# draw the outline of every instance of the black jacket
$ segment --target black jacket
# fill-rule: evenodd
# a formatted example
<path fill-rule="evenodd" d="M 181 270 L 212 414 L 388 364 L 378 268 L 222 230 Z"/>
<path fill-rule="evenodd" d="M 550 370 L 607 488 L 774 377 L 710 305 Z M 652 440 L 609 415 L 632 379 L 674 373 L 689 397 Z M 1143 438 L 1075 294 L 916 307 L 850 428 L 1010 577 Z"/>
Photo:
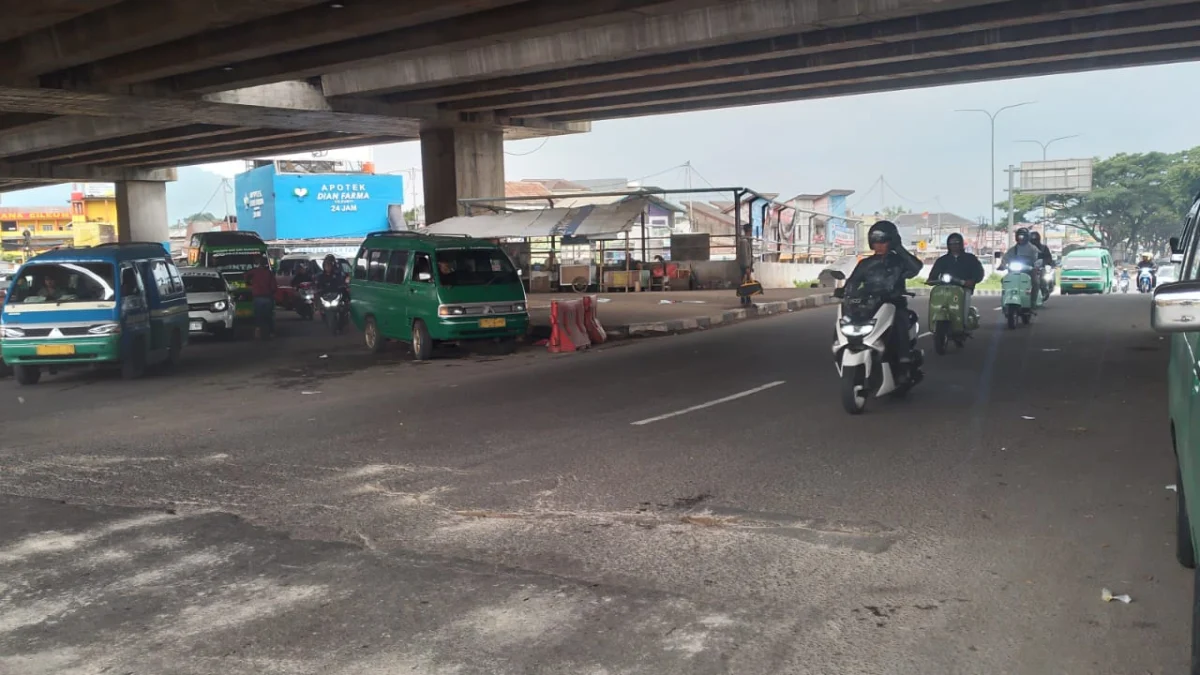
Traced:
<path fill-rule="evenodd" d="M 920 272 L 922 265 L 921 261 L 900 246 L 883 256 L 874 255 L 860 261 L 846 281 L 845 286 L 845 296 L 852 297 L 859 295 L 876 295 L 890 299 L 902 297 L 906 291 L 905 280 L 916 277 Z"/>
<path fill-rule="evenodd" d="M 942 256 L 935 262 L 928 278 L 931 282 L 938 279 L 943 275 L 947 274 L 964 281 L 973 281 L 978 284 L 984 277 L 984 269 L 981 263 L 975 255 L 965 252 L 957 256 L 949 253 Z"/>

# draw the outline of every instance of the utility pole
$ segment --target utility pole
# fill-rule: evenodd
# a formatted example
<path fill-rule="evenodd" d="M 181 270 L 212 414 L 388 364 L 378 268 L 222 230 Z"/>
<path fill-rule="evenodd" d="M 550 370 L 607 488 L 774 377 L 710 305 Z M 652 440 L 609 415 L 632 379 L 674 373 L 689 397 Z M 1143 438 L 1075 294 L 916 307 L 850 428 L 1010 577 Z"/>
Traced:
<path fill-rule="evenodd" d="M 989 207 L 991 215 L 991 223 L 994 225 L 996 221 L 995 204 L 996 204 L 995 195 L 995 120 L 1003 111 L 1035 103 L 1032 101 L 1029 101 L 1005 106 L 997 109 L 993 112 L 982 109 L 964 109 L 956 110 L 956 112 L 970 112 L 981 113 L 988 116 L 990 124 L 990 176 L 991 174 L 990 190 L 991 198 Z"/>
<path fill-rule="evenodd" d="M 1015 213 L 1014 202 L 1015 198 L 1014 177 L 1017 172 L 1016 168 L 1011 165 L 1007 168 L 1008 178 L 1008 230 L 1009 240 L 1013 235 Z"/>

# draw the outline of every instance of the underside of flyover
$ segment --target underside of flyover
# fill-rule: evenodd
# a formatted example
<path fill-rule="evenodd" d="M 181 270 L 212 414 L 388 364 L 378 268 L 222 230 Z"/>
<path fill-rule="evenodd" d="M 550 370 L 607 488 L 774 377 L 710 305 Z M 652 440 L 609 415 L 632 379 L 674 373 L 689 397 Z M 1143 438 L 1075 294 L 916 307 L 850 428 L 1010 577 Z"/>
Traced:
<path fill-rule="evenodd" d="M 78 180 L 162 180 L 174 166 L 267 155 L 421 140 L 431 221 L 453 215 L 458 198 L 492 196 L 503 180 L 502 140 L 585 132 L 592 121 L 1036 75 L 1194 60 L 1200 56 L 1200 2 L 1170 0 L 592 0 L 580 3 L 557 0 L 208 0 L 42 0 L 6 4 L 0 28 L 0 191 Z"/>

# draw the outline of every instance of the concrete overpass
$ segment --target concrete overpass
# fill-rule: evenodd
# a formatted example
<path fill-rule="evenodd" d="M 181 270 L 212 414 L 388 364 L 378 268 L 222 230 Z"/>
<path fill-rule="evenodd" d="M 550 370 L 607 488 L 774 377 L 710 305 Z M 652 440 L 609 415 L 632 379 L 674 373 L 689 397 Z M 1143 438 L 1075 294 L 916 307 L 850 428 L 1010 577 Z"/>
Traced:
<path fill-rule="evenodd" d="M 422 142 L 427 210 L 433 220 L 455 214 L 458 199 L 503 193 L 503 140 L 586 131 L 597 120 L 1133 65 L 1190 61 L 1200 56 L 1200 2 L 1173 0 L 818 0 L 325 0 L 39 0 L 5 8 L 0 28 L 0 191 L 80 179 L 142 184 L 129 194 L 143 195 L 154 212 L 129 222 L 154 223 L 161 204 L 153 196 L 174 166 L 267 154 L 414 140 Z M 132 225 L 126 236 L 165 238 Z"/>

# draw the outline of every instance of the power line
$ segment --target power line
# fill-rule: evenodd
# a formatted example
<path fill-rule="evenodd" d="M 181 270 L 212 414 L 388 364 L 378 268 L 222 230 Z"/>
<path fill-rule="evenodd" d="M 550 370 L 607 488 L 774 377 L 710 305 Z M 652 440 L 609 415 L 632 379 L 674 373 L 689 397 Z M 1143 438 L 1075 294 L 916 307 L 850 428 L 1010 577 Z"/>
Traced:
<path fill-rule="evenodd" d="M 882 183 L 882 176 L 873 182 L 870 188 L 867 192 L 862 194 L 858 200 L 854 204 L 849 207 L 852 212 L 856 210 L 859 205 L 866 201 Z"/>
<path fill-rule="evenodd" d="M 885 178 L 881 176 L 880 180 L 885 187 L 889 189 L 899 198 L 903 201 L 908 202 L 911 204 L 919 205 L 931 203 L 937 201 L 936 197 L 932 199 L 922 200 L 915 200 L 907 198 L 896 190 L 891 184 L 887 182 Z"/>
<path fill-rule="evenodd" d="M 527 156 L 535 153 L 541 150 L 549 141 L 550 137 L 546 137 L 538 147 L 528 152 L 520 153 L 516 153 L 505 151 L 504 154 L 511 156 Z"/>

